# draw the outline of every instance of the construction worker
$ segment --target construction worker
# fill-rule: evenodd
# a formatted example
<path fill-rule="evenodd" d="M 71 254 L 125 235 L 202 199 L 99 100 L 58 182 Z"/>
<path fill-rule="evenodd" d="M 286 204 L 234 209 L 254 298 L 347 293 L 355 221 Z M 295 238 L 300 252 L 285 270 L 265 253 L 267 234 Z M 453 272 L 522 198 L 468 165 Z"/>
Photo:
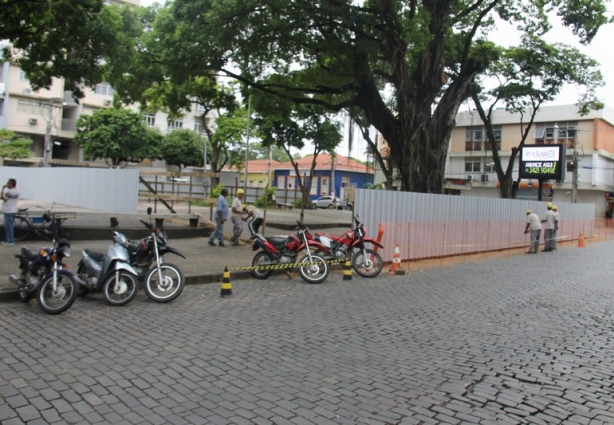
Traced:
<path fill-rule="evenodd" d="M 539 217 L 534 213 L 530 210 L 526 210 L 526 217 L 527 217 L 525 230 L 524 233 L 526 234 L 530 232 L 530 244 L 528 254 L 537 254 L 539 249 L 539 244 L 542 226 Z"/>
<path fill-rule="evenodd" d="M 239 239 L 241 235 L 243 230 L 242 221 L 242 201 L 244 197 L 245 193 L 243 189 L 238 189 L 234 198 L 231 206 L 231 210 L 232 214 L 231 219 L 233 226 L 233 233 L 230 239 L 231 245 L 235 246 L 239 245 Z"/>
<path fill-rule="evenodd" d="M 555 236 L 556 220 L 556 214 L 552 211 L 553 205 L 552 203 L 547 203 L 547 210 L 541 222 L 545 224 L 544 243 L 545 242 L 544 250 L 541 252 L 549 252 L 553 251 L 553 245 Z"/>
<path fill-rule="evenodd" d="M 557 240 L 557 233 L 560 226 L 560 214 L 558 213 L 558 209 L 556 205 L 553 205 L 552 210 L 554 212 L 555 216 L 555 222 L 554 237 L 552 247 L 553 245 L 553 250 L 556 250 L 557 248 L 556 244 Z"/>

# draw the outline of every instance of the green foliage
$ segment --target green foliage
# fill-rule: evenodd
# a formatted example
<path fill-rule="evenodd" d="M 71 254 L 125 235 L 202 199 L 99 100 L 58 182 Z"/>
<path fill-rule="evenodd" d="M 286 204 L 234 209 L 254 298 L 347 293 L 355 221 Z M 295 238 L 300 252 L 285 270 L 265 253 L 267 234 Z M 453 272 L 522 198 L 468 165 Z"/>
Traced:
<path fill-rule="evenodd" d="M 160 148 L 160 158 L 166 161 L 167 165 L 173 165 L 181 167 L 190 166 L 202 166 L 203 162 L 203 143 L 197 133 L 191 130 L 185 129 L 177 129 L 167 134 L 163 139 Z"/>
<path fill-rule="evenodd" d="M 0 129 L 0 158 L 9 158 L 14 159 L 27 158 L 31 156 L 32 152 L 31 150 L 32 140 L 21 137 L 11 130 L 4 129 Z"/>
<path fill-rule="evenodd" d="M 139 162 L 146 158 L 153 159 L 159 157 L 159 149 L 162 139 L 160 132 L 147 128 L 141 115 L 128 110 L 112 108 L 96 110 L 92 115 L 81 115 L 77 123 L 77 132 L 73 141 L 78 146 L 83 149 L 86 158 L 93 160 L 103 158 L 108 165 L 113 168 L 119 167 L 121 163 Z"/>
<path fill-rule="evenodd" d="M 259 208 L 263 208 L 265 205 L 265 200 L 266 202 L 267 207 L 268 206 L 272 205 L 273 197 L 274 193 L 275 195 L 276 188 L 273 186 L 267 188 L 267 191 L 258 197 L 255 202 L 255 206 Z"/>
<path fill-rule="evenodd" d="M 585 43 L 589 42 L 601 26 L 607 23 L 606 0 L 540 1 L 475 1 L 463 0 L 410 2 L 399 0 L 364 2 L 345 0 L 326 2 L 275 0 L 264 2 L 205 0 L 175 0 L 167 6 L 166 24 L 169 30 L 164 42 L 176 49 L 178 72 L 187 81 L 215 73 L 238 79 L 246 88 L 242 94 L 245 99 L 249 91 L 260 91 L 272 103 L 279 99 L 303 106 L 311 104 L 330 112 L 349 110 L 377 129 L 388 143 L 404 190 L 423 192 L 441 192 L 449 140 L 458 107 L 472 95 L 476 84 L 500 54 L 499 48 L 488 42 L 488 33 L 494 29 L 498 17 L 524 33 L 541 38 L 551 26 L 550 17 L 557 16 Z M 301 145 L 308 138 L 300 137 L 299 120 L 288 120 L 289 116 L 272 108 L 267 109 L 276 116 L 275 122 L 262 122 L 267 144 L 281 142 Z"/>
<path fill-rule="evenodd" d="M 65 89 L 72 90 L 75 97 L 83 97 L 83 86 L 92 86 L 103 81 L 104 66 L 99 66 L 103 58 L 108 62 L 117 58 L 121 60 L 121 52 L 127 47 L 122 39 L 122 34 L 134 36 L 134 32 L 130 30 L 134 24 L 132 13 L 128 7 L 104 6 L 103 0 L 30 0 L 26 1 L 2 1 L 0 9 L 0 38 L 11 42 L 3 50 L 3 55 L 6 59 L 16 62 L 25 72 L 33 88 L 50 87 L 53 77 L 63 77 L 67 79 Z"/>

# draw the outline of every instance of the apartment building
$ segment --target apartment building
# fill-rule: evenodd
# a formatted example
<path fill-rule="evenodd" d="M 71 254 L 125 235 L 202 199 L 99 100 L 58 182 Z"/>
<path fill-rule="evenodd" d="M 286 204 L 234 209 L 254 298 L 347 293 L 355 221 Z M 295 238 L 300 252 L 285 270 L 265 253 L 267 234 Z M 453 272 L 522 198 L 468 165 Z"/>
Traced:
<path fill-rule="evenodd" d="M 573 158 L 577 153 L 577 203 L 595 203 L 598 213 L 605 213 L 606 209 L 612 211 L 612 202 L 610 198 L 614 191 L 614 109 L 607 107 L 584 116 L 579 115 L 575 105 L 541 107 L 537 114 L 525 144 L 560 144 L 566 147 L 566 171 L 563 181 L 546 181 L 544 185 L 543 198 L 557 202 L 572 202 Z M 486 130 L 477 112 L 472 110 L 459 113 L 456 118 L 456 126 L 451 135 L 447 162 L 445 187 L 447 193 L 465 196 L 499 197 L 499 188 L 490 146 L 486 141 Z M 521 115 L 509 113 L 502 108 L 493 112 L 495 141 L 505 170 L 509 162 L 512 148 L 520 144 L 523 128 Z M 527 179 L 520 181 L 518 197 L 537 200 L 538 181 Z M 514 165 L 513 178 L 518 179 L 518 156 Z"/>
<path fill-rule="evenodd" d="M 20 163 L 35 165 L 44 163 L 47 159 L 51 165 L 56 160 L 63 160 L 72 163 L 83 161 L 83 152 L 72 143 L 76 130 L 77 119 L 83 114 L 92 114 L 98 109 L 111 107 L 113 100 L 114 90 L 108 83 L 102 82 L 91 88 L 84 88 L 85 95 L 78 103 L 74 101 L 71 91 L 65 90 L 64 79 L 54 79 L 49 89 L 33 90 L 24 72 L 14 63 L 0 62 L 0 128 L 5 128 L 33 141 L 31 158 Z M 192 111 L 186 111 L 184 116 L 169 121 L 167 114 L 160 112 L 145 114 L 144 118 L 147 125 L 158 130 L 163 134 L 178 128 L 187 128 L 202 134 L 201 117 L 204 111 L 199 105 L 194 104 Z M 140 0 L 114 0 L 106 3 L 126 4 L 136 6 L 140 5 Z M 155 167 L 164 167 L 163 162 L 146 163 Z M 138 111 L 140 105 L 131 105 L 130 109 Z M 45 158 L 45 145 L 47 145 L 47 157 Z"/>

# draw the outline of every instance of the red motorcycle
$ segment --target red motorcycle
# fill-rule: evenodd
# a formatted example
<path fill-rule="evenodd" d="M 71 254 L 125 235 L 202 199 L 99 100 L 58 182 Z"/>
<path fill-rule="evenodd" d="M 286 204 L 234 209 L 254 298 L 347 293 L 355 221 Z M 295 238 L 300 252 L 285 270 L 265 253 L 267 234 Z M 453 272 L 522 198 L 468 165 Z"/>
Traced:
<path fill-rule="evenodd" d="M 360 275 L 364 277 L 375 277 L 380 273 L 383 267 L 383 261 L 379 253 L 372 249 L 367 249 L 364 244 L 371 244 L 383 250 L 383 245 L 376 240 L 366 236 L 366 228 L 358 219 L 358 217 L 354 216 L 355 226 L 340 236 L 336 236 L 324 233 L 316 233 L 316 240 L 326 247 L 326 249 L 330 253 L 324 253 L 324 258 L 328 260 L 332 259 L 341 260 L 349 258 L 355 271 Z M 321 253 L 316 250 L 316 254 Z"/>
<path fill-rule="evenodd" d="M 329 267 L 322 256 L 316 255 L 311 253 L 310 249 L 313 248 L 326 253 L 327 248 L 319 242 L 315 241 L 308 228 L 297 221 L 298 225 L 296 234 L 290 235 L 286 237 L 266 237 L 260 234 L 253 234 L 254 242 L 251 250 L 262 250 L 255 255 L 251 265 L 257 267 L 272 266 L 299 263 L 306 263 L 298 268 L 299 273 L 304 280 L 309 283 L 320 283 L 326 279 L 329 273 Z M 266 279 L 272 274 L 274 267 L 267 267 L 265 268 L 257 268 L 252 271 L 252 275 L 256 278 L 261 279 Z M 304 250 L 306 254 L 297 262 L 298 254 Z"/>

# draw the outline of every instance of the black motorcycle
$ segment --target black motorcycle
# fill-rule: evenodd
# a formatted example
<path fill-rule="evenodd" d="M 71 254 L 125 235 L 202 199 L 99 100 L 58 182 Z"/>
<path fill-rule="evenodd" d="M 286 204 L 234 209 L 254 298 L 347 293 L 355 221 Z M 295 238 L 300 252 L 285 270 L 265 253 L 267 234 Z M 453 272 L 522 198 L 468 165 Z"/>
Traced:
<path fill-rule="evenodd" d="M 50 230 L 46 233 L 51 236 L 53 243 L 53 247 L 43 247 L 37 253 L 26 247 L 22 247 L 20 253 L 15 255 L 19 262 L 20 274 L 18 278 L 14 275 L 9 276 L 9 280 L 19 286 L 19 295 L 22 302 L 29 302 L 37 293 L 39 308 L 49 314 L 58 314 L 67 310 L 76 300 L 78 293 L 78 286 L 72 273 L 62 261 L 72 254 L 69 241 L 65 238 L 57 240 L 57 233 Z"/>

